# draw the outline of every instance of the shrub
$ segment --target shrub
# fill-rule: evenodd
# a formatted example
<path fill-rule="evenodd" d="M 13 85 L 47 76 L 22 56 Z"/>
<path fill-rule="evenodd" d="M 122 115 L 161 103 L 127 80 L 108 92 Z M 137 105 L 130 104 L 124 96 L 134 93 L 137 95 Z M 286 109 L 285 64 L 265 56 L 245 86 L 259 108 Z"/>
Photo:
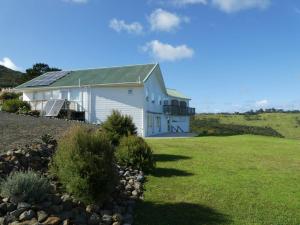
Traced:
<path fill-rule="evenodd" d="M 110 140 L 111 140 L 113 145 L 118 145 L 120 140 L 123 136 L 136 135 L 137 133 L 137 129 L 130 116 L 126 115 L 122 115 L 119 111 L 114 110 L 112 113 L 102 125 L 102 127 L 109 136 Z"/>
<path fill-rule="evenodd" d="M 52 175 L 56 176 L 66 190 L 66 191 L 85 203 L 91 203 L 96 202 L 100 203 L 104 201 L 114 189 L 116 178 L 117 177 L 115 172 L 113 150 L 108 137 L 105 133 L 91 130 L 84 126 L 74 126 L 66 133 L 64 137 L 59 140 L 58 145 L 58 149 L 55 154 L 53 160 L 50 170 Z"/>
<path fill-rule="evenodd" d="M 14 113 L 18 112 L 18 111 L 20 108 L 23 112 L 24 110 L 29 111 L 30 109 L 30 104 L 27 102 L 17 99 L 15 99 L 5 100 L 2 106 L 2 111 L 4 111 Z"/>
<path fill-rule="evenodd" d="M 7 197 L 11 198 L 14 202 L 21 202 L 25 201 L 30 203 L 39 202 L 45 199 L 50 191 L 50 186 L 49 182 L 46 178 L 39 174 L 32 171 L 25 172 L 17 172 L 10 174 L 6 180 L 1 183 L 1 197 Z"/>
<path fill-rule="evenodd" d="M 40 115 L 40 111 L 36 110 L 30 110 L 27 114 L 32 116 L 39 117 Z"/>
<path fill-rule="evenodd" d="M 18 99 L 20 95 L 16 93 L 12 92 L 3 92 L 0 96 L 0 100 L 4 101 L 14 99 Z"/>
<path fill-rule="evenodd" d="M 123 137 L 121 140 L 119 145 L 116 150 L 115 154 L 117 161 L 120 165 L 126 166 L 130 166 L 134 168 L 142 170 L 146 172 L 151 170 L 153 169 L 155 165 L 152 151 L 149 145 L 145 142 L 143 138 L 135 136 L 130 136 L 128 137 Z"/>

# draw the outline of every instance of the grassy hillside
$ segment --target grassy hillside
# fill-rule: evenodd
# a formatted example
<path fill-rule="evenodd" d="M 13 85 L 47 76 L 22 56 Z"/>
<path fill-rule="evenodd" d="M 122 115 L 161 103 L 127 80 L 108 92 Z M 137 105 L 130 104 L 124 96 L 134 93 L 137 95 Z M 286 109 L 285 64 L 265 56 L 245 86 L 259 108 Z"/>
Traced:
<path fill-rule="evenodd" d="M 300 143 L 296 140 L 268 137 L 244 135 L 242 136 L 218 137 L 203 137 L 183 139 L 152 139 L 146 140 L 153 148 L 157 162 L 157 168 L 148 178 L 145 187 L 145 199 L 136 206 L 135 224 L 140 225 L 197 225 L 202 224 L 211 225 L 215 224 L 246 225 L 300 225 L 300 191 L 299 187 L 300 177 Z"/>
<path fill-rule="evenodd" d="M 17 85 L 22 83 L 22 79 L 23 73 L 16 71 L 10 69 L 0 65 L 0 88 L 9 87 L 13 87 L 17 86 Z"/>
<path fill-rule="evenodd" d="M 221 124 L 247 125 L 248 126 L 269 127 L 273 129 L 281 134 L 286 138 L 296 139 L 300 139 L 300 113 L 264 113 L 257 115 L 212 115 L 197 115 L 196 118 L 202 121 L 206 121 L 209 123 L 213 123 L 217 121 Z"/>

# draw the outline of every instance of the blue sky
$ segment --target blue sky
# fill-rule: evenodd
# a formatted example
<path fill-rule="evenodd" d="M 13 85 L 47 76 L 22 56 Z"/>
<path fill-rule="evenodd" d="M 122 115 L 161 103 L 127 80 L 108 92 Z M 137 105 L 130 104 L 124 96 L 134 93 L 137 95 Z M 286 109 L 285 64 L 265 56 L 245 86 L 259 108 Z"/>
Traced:
<path fill-rule="evenodd" d="M 263 107 L 277 107 L 289 109 L 300 109 L 300 1 L 294 0 L 129 0 L 0 0 L 0 64 L 23 71 L 37 62 L 44 62 L 50 65 L 64 69 L 91 68 L 156 62 L 160 63 L 167 87 L 178 89 L 193 99 L 191 103 L 200 112 L 241 111 Z"/>

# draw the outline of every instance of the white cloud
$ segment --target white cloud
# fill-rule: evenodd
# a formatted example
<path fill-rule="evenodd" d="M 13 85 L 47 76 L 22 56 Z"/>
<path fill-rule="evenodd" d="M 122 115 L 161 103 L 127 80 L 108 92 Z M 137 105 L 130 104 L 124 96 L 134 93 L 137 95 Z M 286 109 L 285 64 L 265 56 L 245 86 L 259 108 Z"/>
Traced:
<path fill-rule="evenodd" d="M 109 27 L 118 32 L 125 31 L 129 33 L 141 34 L 143 31 L 143 27 L 140 23 L 136 22 L 131 23 L 127 23 L 123 20 L 119 20 L 115 18 L 111 20 L 109 24 Z"/>
<path fill-rule="evenodd" d="M 264 9 L 268 7 L 271 3 L 271 0 L 212 0 L 212 4 L 217 7 L 221 10 L 227 13 L 231 13 L 243 10 L 256 8 L 260 9 Z"/>
<path fill-rule="evenodd" d="M 177 15 L 177 14 L 169 12 L 159 8 L 152 12 L 148 19 L 151 26 L 151 30 L 154 31 L 162 31 L 169 32 L 179 28 L 180 24 L 184 22 L 189 22 L 189 18 L 187 17 L 182 17 Z"/>
<path fill-rule="evenodd" d="M 6 57 L 5 57 L 1 60 L 0 61 L 0 65 L 1 65 L 13 70 L 20 70 L 20 68 L 19 68 L 14 64 L 10 58 Z"/>
<path fill-rule="evenodd" d="M 158 60 L 165 61 L 174 61 L 193 57 L 194 53 L 194 50 L 186 45 L 173 46 L 169 44 L 165 43 L 161 43 L 161 42 L 157 40 L 153 40 L 153 41 L 146 43 L 146 44 L 143 48 L 142 47 L 143 51 L 147 52 L 153 57 Z"/>
<path fill-rule="evenodd" d="M 264 107 L 268 105 L 269 104 L 268 100 L 264 99 L 262 100 L 256 101 L 255 104 L 256 107 Z"/>
<path fill-rule="evenodd" d="M 207 4 L 207 0 L 171 0 L 171 3 L 176 6 L 183 6 L 190 5 L 201 4 L 205 5 Z"/>
<path fill-rule="evenodd" d="M 86 3 L 89 1 L 87 0 L 65 0 L 63 1 L 69 2 L 78 3 L 83 4 L 81 3 Z"/>

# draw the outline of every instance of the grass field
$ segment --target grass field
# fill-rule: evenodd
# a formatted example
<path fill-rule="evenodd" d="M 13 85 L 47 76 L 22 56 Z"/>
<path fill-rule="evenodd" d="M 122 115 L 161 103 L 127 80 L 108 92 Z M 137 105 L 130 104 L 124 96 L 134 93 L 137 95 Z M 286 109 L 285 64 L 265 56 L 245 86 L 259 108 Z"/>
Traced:
<path fill-rule="evenodd" d="M 270 127 L 277 131 L 285 137 L 288 138 L 296 139 L 300 140 L 300 113 L 264 113 L 257 115 L 252 116 L 238 115 L 213 115 L 215 114 L 207 115 L 197 115 L 196 117 L 200 119 L 218 119 L 220 123 L 229 124 L 236 124 L 241 125 Z"/>
<path fill-rule="evenodd" d="M 155 153 L 157 161 L 157 169 L 149 176 L 145 188 L 145 201 L 137 203 L 135 224 L 142 225 L 198 225 L 202 224 L 269 225 L 300 225 L 300 144 L 298 140 L 293 140 L 267 137 L 244 135 L 246 136 L 214 137 L 208 137 L 181 139 L 148 139 Z"/>

